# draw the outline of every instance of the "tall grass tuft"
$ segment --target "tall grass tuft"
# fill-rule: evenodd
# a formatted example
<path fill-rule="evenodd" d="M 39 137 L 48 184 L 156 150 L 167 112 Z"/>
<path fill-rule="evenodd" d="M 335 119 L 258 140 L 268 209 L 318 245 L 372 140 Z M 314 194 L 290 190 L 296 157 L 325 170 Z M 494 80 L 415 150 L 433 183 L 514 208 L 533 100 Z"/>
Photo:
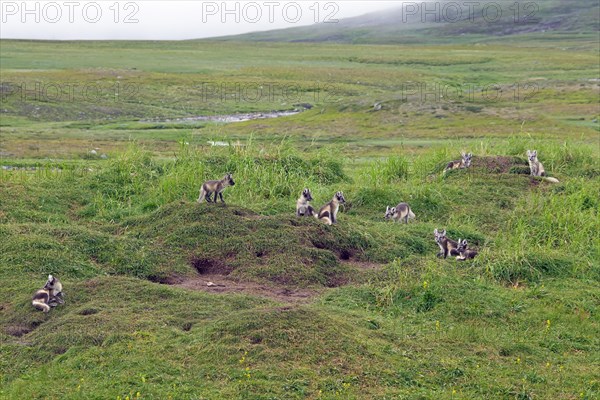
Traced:
<path fill-rule="evenodd" d="M 495 276 L 503 279 L 519 277 L 526 279 L 547 275 L 563 275 L 587 276 L 596 279 L 600 278 L 598 261 L 600 257 L 600 239 L 597 234 L 600 229 L 600 222 L 599 218 L 600 202 L 597 195 L 600 189 L 600 184 L 596 181 L 573 178 L 562 186 L 553 188 L 553 194 L 542 191 L 534 191 L 520 200 L 505 229 L 499 231 L 488 262 L 484 265 Z"/>
<path fill-rule="evenodd" d="M 408 180 L 409 174 L 409 162 L 404 156 L 392 156 L 382 160 L 376 160 L 363 169 L 362 176 L 362 180 L 367 182 L 376 187 L 382 184 L 387 184 L 400 182 Z"/>
<path fill-rule="evenodd" d="M 220 179 L 227 173 L 233 173 L 236 186 L 228 189 L 224 197 L 235 204 L 260 204 L 264 207 L 274 209 L 298 195 L 304 187 L 317 187 L 345 181 L 349 179 L 344 171 L 344 159 L 319 157 L 304 158 L 294 149 L 284 144 L 259 147 L 251 143 L 241 146 L 193 148 L 183 141 L 173 160 L 155 161 L 148 152 L 135 145 L 120 157 L 112 161 L 107 168 L 93 178 L 89 187 L 97 192 L 89 209 L 98 216 L 118 219 L 122 216 L 152 210 L 174 201 L 196 199 L 203 181 Z"/>

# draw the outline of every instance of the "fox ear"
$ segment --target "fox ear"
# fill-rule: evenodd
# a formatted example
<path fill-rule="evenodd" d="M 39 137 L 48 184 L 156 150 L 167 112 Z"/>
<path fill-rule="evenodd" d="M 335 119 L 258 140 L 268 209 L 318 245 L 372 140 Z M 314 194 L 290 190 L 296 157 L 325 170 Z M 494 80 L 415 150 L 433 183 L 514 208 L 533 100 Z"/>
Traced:
<path fill-rule="evenodd" d="M 390 211 L 389 210 L 389 206 L 386 206 L 386 212 Z"/>
<path fill-rule="evenodd" d="M 438 229 L 436 229 L 438 228 L 434 229 L 434 234 L 436 234 L 437 236 L 438 232 Z"/>
<path fill-rule="evenodd" d="M 441 233 L 444 237 L 446 234 L 446 230 L 445 230 Z"/>
<path fill-rule="evenodd" d="M 464 246 L 465 245 L 467 245 L 467 241 L 465 238 L 463 241 Z"/>

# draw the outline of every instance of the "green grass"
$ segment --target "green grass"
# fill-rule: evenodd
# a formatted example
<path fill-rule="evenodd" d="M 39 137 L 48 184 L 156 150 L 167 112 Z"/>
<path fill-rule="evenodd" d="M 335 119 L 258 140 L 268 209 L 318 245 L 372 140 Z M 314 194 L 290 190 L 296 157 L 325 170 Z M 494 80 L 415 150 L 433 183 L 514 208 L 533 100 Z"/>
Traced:
<path fill-rule="evenodd" d="M 468 43 L 430 45 L 414 44 L 373 46 L 337 44 L 220 42 L 202 41 L 166 42 L 66 42 L 2 41 L 2 154 L 18 158 L 80 158 L 96 147 L 110 156 L 124 151 L 130 139 L 135 139 L 159 155 L 172 156 L 179 140 L 206 145 L 209 140 L 246 140 L 252 135 L 255 142 L 270 142 L 284 135 L 306 150 L 332 143 L 351 144 L 347 150 L 359 156 L 390 155 L 405 149 L 415 150 L 449 140 L 463 141 L 475 138 L 506 138 L 525 131 L 537 138 L 567 138 L 595 142 L 598 133 L 597 86 L 597 40 L 584 37 L 559 37 L 550 49 L 526 38 L 508 44 L 491 42 L 478 46 Z M 254 111 L 291 110 L 299 103 L 311 103 L 315 108 L 291 117 L 223 125 L 203 122 L 181 122 L 178 118 L 202 115 L 217 115 Z M 498 85 L 503 91 L 484 92 L 486 85 Z M 383 104 L 381 111 L 373 112 L 375 102 Z M 426 85 L 415 91 L 414 84 Z"/>
<path fill-rule="evenodd" d="M 43 101 L 10 94 L 1 99 L 0 165 L 20 168 L 0 172 L 0 398 L 13 399 L 403 399 L 593 399 L 600 396 L 598 320 L 600 173 L 597 117 L 597 42 L 588 36 L 554 35 L 552 40 L 528 37 L 447 44 L 379 45 L 181 42 L 59 42 L 2 41 L 2 82 L 59 83 L 136 84 L 139 91 L 123 101 L 110 96 L 93 100 Z M 470 100 L 426 102 L 400 98 L 403 82 L 501 84 L 504 93 L 500 101 Z M 301 94 L 292 101 L 280 97 L 253 102 L 222 101 L 217 95 L 202 100 L 198 87 L 200 82 L 297 84 Z M 317 208 L 342 189 L 347 200 L 334 227 L 294 216 L 294 203 L 304 187 L 311 188 Z M 291 109 L 298 100 L 316 106 L 296 116 L 231 124 L 180 121 L 185 116 Z M 44 315 L 30 307 L 31 295 L 51 272 L 63 280 L 67 303 Z M 438 260 L 433 229 L 446 229 L 451 239 L 465 238 L 481 253 L 474 261 Z M 226 205 L 196 204 L 200 184 L 232 172 L 237 185 L 224 190 Z M 254 288 L 244 292 L 209 293 L 183 287 L 178 284 L 206 278 Z M 407 226 L 384 221 L 384 210 L 401 201 L 408 202 L 418 218 Z M 561 180 L 558 185 L 530 177 L 525 152 L 535 148 L 549 175 Z M 441 174 L 446 164 L 464 150 L 474 153 L 473 168 Z M 514 82 L 538 82 L 540 90 L 530 99 L 514 102 Z M 214 140 L 229 142 L 230 147 L 210 147 Z M 312 296 L 294 301 L 293 292 Z"/>
<path fill-rule="evenodd" d="M 441 148 L 412 157 L 396 157 L 349 168 L 347 159 L 324 153 L 311 160 L 285 144 L 207 150 L 182 144 L 174 160 L 155 160 L 137 145 L 91 172 L 74 169 L 48 175 L 40 172 L 3 172 L 1 274 L 8 289 L 3 293 L 3 339 L 2 394 L 8 398 L 95 398 L 99 397 L 184 398 L 342 398 L 433 396 L 437 398 L 523 397 L 592 398 L 599 393 L 593 370 L 598 328 L 596 287 L 600 279 L 598 264 L 598 177 L 594 149 L 583 145 L 541 145 L 548 155 L 547 164 L 564 183 L 553 185 L 507 171 L 525 163 L 521 150 L 529 141 L 515 138 L 509 142 L 490 144 L 475 158 L 472 170 L 452 172 L 442 179 L 440 159 L 451 149 Z M 272 300 L 233 294 L 213 295 L 155 283 L 174 283 L 200 273 L 226 274 L 235 281 L 318 289 L 319 295 L 311 304 L 286 306 Z M 293 215 L 294 199 L 305 185 L 311 187 L 318 204 L 342 188 L 348 200 L 337 226 L 327 227 L 312 219 L 298 220 Z M 64 279 L 67 304 L 46 315 L 32 311 L 28 297 L 49 271 Z M 474 262 L 440 261 L 432 235 L 433 227 L 445 227 L 452 238 L 465 238 L 482 252 Z M 237 185 L 225 191 L 227 206 L 194 203 L 198 186 L 209 176 L 219 176 L 226 171 L 233 172 Z M 384 206 L 408 200 L 417 215 L 417 222 L 406 226 L 383 221 Z M 360 271 L 360 262 L 381 266 L 372 272 Z M 499 165 L 494 153 L 504 153 L 509 163 Z M 55 392 L 47 382 L 62 382 Z"/>

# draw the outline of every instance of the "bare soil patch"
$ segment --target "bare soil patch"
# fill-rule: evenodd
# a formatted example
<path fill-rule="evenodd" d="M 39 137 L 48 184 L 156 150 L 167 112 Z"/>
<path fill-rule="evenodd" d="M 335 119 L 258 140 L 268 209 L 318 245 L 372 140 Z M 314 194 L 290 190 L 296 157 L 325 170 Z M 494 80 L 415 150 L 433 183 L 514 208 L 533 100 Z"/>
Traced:
<path fill-rule="evenodd" d="M 506 156 L 488 156 L 484 157 L 475 157 L 473 160 L 473 166 L 485 169 L 492 173 L 509 173 L 513 167 L 518 166 L 527 166 L 527 164 L 522 162 L 518 158 Z"/>
<path fill-rule="evenodd" d="M 16 337 L 20 337 L 34 330 L 30 327 L 25 325 L 20 325 L 14 324 L 16 325 L 10 325 L 6 326 L 4 330 L 5 330 L 6 334 Z"/>
<path fill-rule="evenodd" d="M 200 276 L 189 278 L 180 283 L 175 284 L 174 286 L 192 290 L 198 290 L 206 292 L 219 294 L 230 293 L 244 294 L 272 299 L 285 303 L 308 303 L 315 296 L 321 293 L 323 290 L 291 288 L 282 286 L 275 286 L 251 282 L 240 282 L 232 280 L 221 274 L 203 274 Z"/>

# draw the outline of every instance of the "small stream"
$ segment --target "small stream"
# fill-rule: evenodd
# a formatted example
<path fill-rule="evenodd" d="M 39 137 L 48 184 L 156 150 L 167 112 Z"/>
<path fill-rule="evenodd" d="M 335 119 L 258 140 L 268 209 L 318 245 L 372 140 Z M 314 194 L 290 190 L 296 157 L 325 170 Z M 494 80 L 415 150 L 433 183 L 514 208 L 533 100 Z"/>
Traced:
<path fill-rule="evenodd" d="M 290 116 L 298 114 L 302 112 L 301 110 L 289 110 L 287 111 L 255 112 L 253 113 L 227 114 L 223 115 L 201 116 L 186 117 L 184 118 L 143 120 L 139 122 L 194 122 L 201 121 L 212 122 L 229 123 L 240 122 L 263 119 L 270 119 Z"/>

